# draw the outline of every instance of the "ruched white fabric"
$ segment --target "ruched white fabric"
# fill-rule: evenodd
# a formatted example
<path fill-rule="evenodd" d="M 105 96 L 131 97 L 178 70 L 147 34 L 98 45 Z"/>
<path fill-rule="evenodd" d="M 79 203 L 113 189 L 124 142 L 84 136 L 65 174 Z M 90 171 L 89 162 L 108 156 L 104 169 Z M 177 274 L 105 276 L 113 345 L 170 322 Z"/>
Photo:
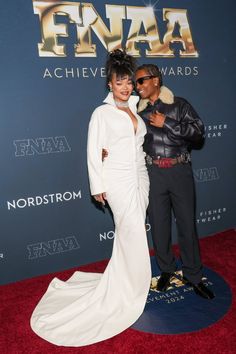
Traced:
<path fill-rule="evenodd" d="M 98 107 L 92 115 L 89 127 L 88 140 L 88 166 L 91 191 L 92 195 L 103 192 L 107 193 L 107 200 L 112 210 L 115 224 L 115 235 L 112 254 L 111 258 L 103 274 L 97 273 L 76 272 L 66 282 L 54 278 L 32 314 L 31 325 L 33 331 L 46 340 L 59 346 L 84 346 L 107 339 L 121 332 L 132 325 L 143 312 L 151 280 L 151 270 L 145 226 L 145 219 L 148 200 L 149 182 L 145 164 L 142 146 L 146 129 L 145 125 L 136 112 L 137 98 L 131 96 L 129 100 L 130 107 L 139 122 L 136 133 L 132 121 L 128 114 L 116 108 L 111 92 L 105 100 L 103 105 Z M 100 161 L 102 148 L 106 148 L 109 153 L 104 162 Z"/>

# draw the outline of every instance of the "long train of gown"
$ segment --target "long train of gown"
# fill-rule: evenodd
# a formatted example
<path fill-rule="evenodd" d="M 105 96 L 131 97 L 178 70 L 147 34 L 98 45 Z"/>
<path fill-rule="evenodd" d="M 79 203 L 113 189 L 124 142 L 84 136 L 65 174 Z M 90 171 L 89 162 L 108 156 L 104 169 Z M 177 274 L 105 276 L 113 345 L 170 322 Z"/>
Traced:
<path fill-rule="evenodd" d="M 83 346 L 107 339 L 121 332 L 132 325 L 142 313 L 145 305 L 151 278 L 151 270 L 145 226 L 145 217 L 148 198 L 149 183 L 146 169 L 143 158 L 131 162 L 123 161 L 113 163 L 112 158 L 108 158 L 105 164 L 104 175 L 106 182 L 107 199 L 113 213 L 115 224 L 115 234 L 112 255 L 104 273 L 89 273 L 77 271 L 65 282 L 55 278 L 51 281 L 47 290 L 36 307 L 31 318 L 31 327 L 39 336 L 54 344 L 64 346 Z M 142 140 L 145 133 L 143 123 L 139 116 L 139 127 L 136 134 L 131 130 L 129 140 L 133 144 L 140 145 L 136 148 L 141 150 Z M 127 123 L 130 130 L 130 123 L 125 116 Z"/>

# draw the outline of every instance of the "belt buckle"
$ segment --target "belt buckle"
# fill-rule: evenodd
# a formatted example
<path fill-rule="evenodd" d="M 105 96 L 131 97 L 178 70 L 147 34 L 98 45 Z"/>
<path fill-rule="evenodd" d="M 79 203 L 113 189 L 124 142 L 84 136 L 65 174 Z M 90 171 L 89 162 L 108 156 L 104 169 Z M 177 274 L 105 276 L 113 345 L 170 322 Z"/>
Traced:
<path fill-rule="evenodd" d="M 146 162 L 148 166 L 149 164 L 149 166 L 153 164 L 153 161 L 151 160 L 153 160 L 151 156 L 147 155 L 146 156 Z"/>
<path fill-rule="evenodd" d="M 191 157 L 189 153 L 190 152 L 186 152 L 182 154 L 181 153 L 181 157 L 182 163 L 187 163 L 191 161 Z"/>
<path fill-rule="evenodd" d="M 172 162 L 172 158 L 159 158 L 159 162 L 158 167 L 161 168 L 172 168 L 173 166 Z"/>

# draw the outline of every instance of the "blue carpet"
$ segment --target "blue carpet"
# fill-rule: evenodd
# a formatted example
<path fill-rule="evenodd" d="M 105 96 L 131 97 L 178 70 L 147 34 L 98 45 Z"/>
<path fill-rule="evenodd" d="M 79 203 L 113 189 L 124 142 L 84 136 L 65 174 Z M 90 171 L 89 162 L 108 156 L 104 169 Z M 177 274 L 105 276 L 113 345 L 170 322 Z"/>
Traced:
<path fill-rule="evenodd" d="M 223 278 L 213 271 L 204 267 L 203 272 L 204 276 L 203 280 L 204 284 L 212 290 L 216 295 L 213 300 L 204 299 L 195 294 L 191 286 L 185 285 L 179 280 L 172 278 L 171 285 L 166 292 L 159 292 L 155 290 L 155 286 L 160 273 L 155 261 L 154 257 L 151 258 L 153 275 L 152 284 L 147 300 L 144 312 L 132 328 L 145 332 L 161 334 L 177 334 L 197 331 L 213 324 L 225 315 L 231 306 L 232 298 L 232 294 L 229 285 L 225 282 Z M 181 269 L 177 271 L 181 276 Z"/>

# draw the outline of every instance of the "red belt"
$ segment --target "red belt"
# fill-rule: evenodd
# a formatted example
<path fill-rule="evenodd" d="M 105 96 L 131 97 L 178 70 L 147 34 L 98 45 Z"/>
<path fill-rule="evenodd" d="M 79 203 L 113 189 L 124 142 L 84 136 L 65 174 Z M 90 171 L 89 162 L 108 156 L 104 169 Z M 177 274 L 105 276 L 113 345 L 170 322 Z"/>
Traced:
<path fill-rule="evenodd" d="M 148 155 L 146 155 L 146 159 L 147 165 L 151 165 L 154 164 L 158 166 L 160 168 L 168 168 L 172 167 L 177 164 L 184 164 L 190 162 L 191 160 L 190 154 L 186 152 L 180 155 L 175 158 L 162 158 L 160 157 L 156 159 L 154 159 Z"/>
<path fill-rule="evenodd" d="M 169 168 L 179 163 L 181 163 L 183 162 L 179 162 L 177 158 L 160 158 L 158 159 L 152 160 L 152 163 L 156 165 L 160 168 Z"/>

